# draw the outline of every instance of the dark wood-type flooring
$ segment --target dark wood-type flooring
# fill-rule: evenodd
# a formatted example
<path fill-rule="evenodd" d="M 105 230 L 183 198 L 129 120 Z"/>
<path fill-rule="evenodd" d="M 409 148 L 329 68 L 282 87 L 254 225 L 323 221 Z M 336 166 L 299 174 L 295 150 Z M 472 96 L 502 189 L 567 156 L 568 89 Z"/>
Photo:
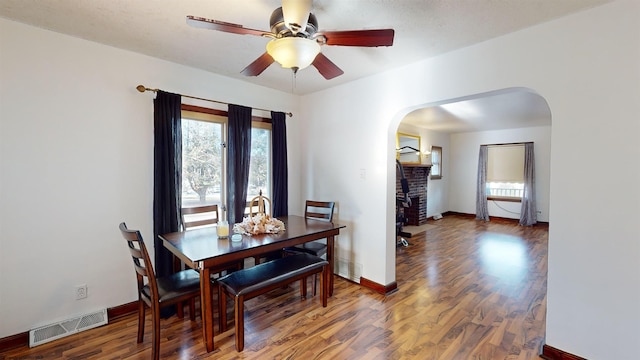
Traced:
<path fill-rule="evenodd" d="M 194 322 L 174 316 L 162 321 L 161 359 L 305 359 L 537 359 L 545 335 L 548 226 L 520 227 L 514 222 L 497 219 L 485 224 L 462 215 L 449 215 L 438 221 L 433 221 L 424 234 L 415 235 L 410 239 L 410 247 L 397 247 L 397 277 L 398 289 L 395 293 L 384 296 L 336 276 L 334 296 L 330 298 L 327 309 L 320 306 L 318 297 L 300 300 L 298 284 L 277 290 L 246 302 L 245 331 L 245 349 L 241 354 L 235 351 L 233 326 L 223 334 L 215 333 L 215 350 L 209 354 L 205 352 L 202 340 L 200 315 Z M 148 359 L 151 355 L 151 323 L 148 317 L 144 342 L 136 344 L 136 315 L 132 314 L 105 326 L 86 331 L 30 349 L 26 347 L 13 349 L 0 353 L 0 359 Z"/>

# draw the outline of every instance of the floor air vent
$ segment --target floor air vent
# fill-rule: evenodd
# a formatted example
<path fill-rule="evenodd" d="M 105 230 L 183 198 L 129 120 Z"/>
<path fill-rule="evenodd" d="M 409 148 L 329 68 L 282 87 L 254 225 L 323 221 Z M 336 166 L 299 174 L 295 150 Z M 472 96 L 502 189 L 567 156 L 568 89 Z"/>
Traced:
<path fill-rule="evenodd" d="M 80 316 L 30 330 L 29 335 L 29 346 L 32 347 L 39 345 L 86 330 L 107 324 L 108 320 L 106 308 L 96 312 Z"/>

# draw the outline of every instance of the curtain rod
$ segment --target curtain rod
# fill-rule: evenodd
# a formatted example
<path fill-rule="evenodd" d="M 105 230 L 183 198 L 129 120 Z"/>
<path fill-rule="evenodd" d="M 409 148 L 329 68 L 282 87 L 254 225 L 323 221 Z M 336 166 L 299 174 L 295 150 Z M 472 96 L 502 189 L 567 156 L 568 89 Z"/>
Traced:
<path fill-rule="evenodd" d="M 535 142 L 516 142 L 512 143 L 507 143 L 489 144 L 484 144 L 480 146 L 489 146 L 487 147 L 496 146 L 500 146 L 519 145 L 532 144 Z"/>
<path fill-rule="evenodd" d="M 230 103 L 220 101 L 203 98 L 192 96 L 180 94 L 177 95 L 181 95 L 180 96 L 198 100 L 213 102 L 221 104 L 225 104 L 227 105 Z M 139 92 L 143 93 L 146 91 L 150 91 L 155 92 L 160 91 L 160 89 L 148 88 L 143 85 L 138 85 L 136 88 Z M 272 111 L 272 110 L 256 108 L 252 108 L 252 109 L 264 111 Z M 285 114 L 290 117 L 294 115 L 290 112 L 286 112 Z"/>

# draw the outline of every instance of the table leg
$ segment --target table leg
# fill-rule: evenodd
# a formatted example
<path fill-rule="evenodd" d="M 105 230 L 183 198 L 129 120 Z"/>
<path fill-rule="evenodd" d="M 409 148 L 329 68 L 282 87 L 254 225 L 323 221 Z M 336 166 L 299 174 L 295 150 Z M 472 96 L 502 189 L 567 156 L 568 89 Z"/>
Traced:
<path fill-rule="evenodd" d="M 203 334 L 203 339 L 206 345 L 207 352 L 213 351 L 214 347 L 214 341 L 213 337 L 214 333 L 213 320 L 212 291 L 210 277 L 210 269 L 206 268 L 200 270 L 201 304 L 201 310 Z"/>
<path fill-rule="evenodd" d="M 328 289 L 328 295 L 330 298 L 333 294 L 334 278 L 334 245 L 335 237 L 330 235 L 327 239 L 327 260 L 329 264 L 328 278 L 326 282 L 326 285 Z"/>

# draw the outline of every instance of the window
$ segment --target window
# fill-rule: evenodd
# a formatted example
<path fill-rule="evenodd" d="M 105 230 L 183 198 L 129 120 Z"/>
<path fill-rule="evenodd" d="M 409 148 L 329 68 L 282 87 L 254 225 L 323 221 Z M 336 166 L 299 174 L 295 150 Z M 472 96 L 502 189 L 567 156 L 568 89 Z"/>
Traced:
<path fill-rule="evenodd" d="M 432 165 L 431 170 L 431 174 L 430 179 L 442 179 L 442 147 L 438 146 L 431 146 L 431 159 Z"/>
<path fill-rule="evenodd" d="M 524 144 L 510 144 L 508 145 L 488 146 L 487 173 L 487 199 L 494 200 L 521 202 L 524 185 Z"/>
<path fill-rule="evenodd" d="M 206 116 L 195 114 L 187 114 L 183 111 L 182 125 L 182 207 L 188 207 L 197 205 L 222 204 L 223 160 L 222 142 L 223 134 L 223 119 L 215 116 Z"/>
<path fill-rule="evenodd" d="M 252 127 L 251 142 L 251 154 L 248 193 L 248 201 L 254 197 L 258 195 L 261 190 L 264 196 L 269 197 L 271 186 L 271 125 L 263 123 L 254 123 Z"/>
<path fill-rule="evenodd" d="M 210 204 L 225 205 L 226 183 L 226 147 L 227 121 L 226 112 L 190 107 L 182 112 L 182 207 Z M 252 124 L 250 169 L 247 202 L 261 191 L 264 196 L 270 197 L 271 185 L 271 123 L 254 121 Z"/>

